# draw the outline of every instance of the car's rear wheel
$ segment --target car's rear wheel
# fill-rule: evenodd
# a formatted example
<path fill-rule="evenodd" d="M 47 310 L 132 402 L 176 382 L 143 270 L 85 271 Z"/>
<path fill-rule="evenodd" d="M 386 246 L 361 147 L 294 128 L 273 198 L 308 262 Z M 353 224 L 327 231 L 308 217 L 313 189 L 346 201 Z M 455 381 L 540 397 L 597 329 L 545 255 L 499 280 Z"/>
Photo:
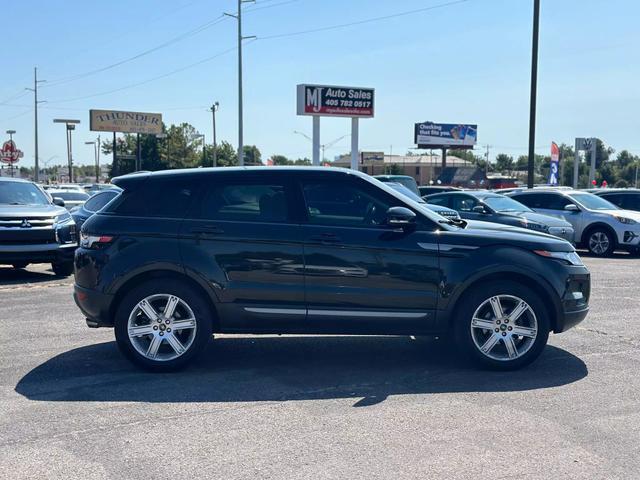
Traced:
<path fill-rule="evenodd" d="M 211 312 L 208 306 L 192 288 L 185 284 L 168 279 L 154 279 L 135 288 L 124 297 L 117 310 L 115 321 L 115 336 L 120 350 L 132 361 L 138 365 L 153 371 L 170 371 L 183 367 L 204 349 L 212 334 Z"/>
<path fill-rule="evenodd" d="M 602 228 L 596 228 L 588 232 L 587 237 L 586 245 L 590 253 L 596 256 L 605 257 L 612 255 L 615 249 L 615 239 L 611 232 Z"/>
<path fill-rule="evenodd" d="M 52 270 L 57 276 L 61 276 L 65 277 L 70 275 L 73 273 L 74 265 L 72 260 L 68 262 L 56 263 L 52 263 Z"/>
<path fill-rule="evenodd" d="M 26 268 L 29 264 L 26 262 L 20 262 L 16 263 L 13 263 L 12 265 L 14 269 L 22 269 Z"/>
<path fill-rule="evenodd" d="M 460 301 L 462 305 L 455 320 L 456 341 L 459 347 L 468 357 L 486 367 L 501 370 L 511 370 L 520 368 L 533 362 L 542 352 L 547 342 L 550 328 L 550 321 L 548 312 L 538 295 L 528 287 L 514 282 L 492 282 L 480 286 L 468 292 Z"/>

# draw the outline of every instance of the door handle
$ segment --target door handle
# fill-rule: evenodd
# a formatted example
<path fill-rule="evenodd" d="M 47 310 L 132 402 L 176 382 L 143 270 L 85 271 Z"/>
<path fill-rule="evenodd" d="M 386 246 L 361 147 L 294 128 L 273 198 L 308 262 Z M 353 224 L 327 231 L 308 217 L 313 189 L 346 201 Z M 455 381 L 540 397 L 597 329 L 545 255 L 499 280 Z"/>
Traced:
<path fill-rule="evenodd" d="M 218 227 L 214 226 L 198 226 L 200 227 L 195 227 L 190 230 L 190 232 L 199 235 L 217 235 L 224 234 L 224 230 Z"/>
<path fill-rule="evenodd" d="M 340 237 L 332 233 L 323 233 L 321 234 L 312 236 L 309 240 L 319 242 L 325 244 L 333 244 L 340 243 L 341 241 Z"/>

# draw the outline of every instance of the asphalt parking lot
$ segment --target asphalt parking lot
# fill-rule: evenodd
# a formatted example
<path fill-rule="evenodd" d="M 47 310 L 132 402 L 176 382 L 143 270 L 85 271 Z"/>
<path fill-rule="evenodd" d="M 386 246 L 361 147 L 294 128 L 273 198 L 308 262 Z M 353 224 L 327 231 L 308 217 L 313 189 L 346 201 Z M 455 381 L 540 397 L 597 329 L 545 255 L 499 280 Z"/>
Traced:
<path fill-rule="evenodd" d="M 176 374 L 150 374 L 135 369 L 118 354 L 111 329 L 89 330 L 71 298 L 71 279 L 56 278 L 42 266 L 22 272 L 0 269 L 0 479 L 74 478 L 248 478 L 255 479 L 438 478 L 601 479 L 640 478 L 640 330 L 639 259 L 620 254 L 612 259 L 584 258 L 593 275 L 591 313 L 585 322 L 567 333 L 553 336 L 539 361 L 525 370 L 507 373 L 482 372 L 465 366 L 437 340 L 396 337 L 277 337 L 223 336 L 216 339 L 196 366 Z"/>

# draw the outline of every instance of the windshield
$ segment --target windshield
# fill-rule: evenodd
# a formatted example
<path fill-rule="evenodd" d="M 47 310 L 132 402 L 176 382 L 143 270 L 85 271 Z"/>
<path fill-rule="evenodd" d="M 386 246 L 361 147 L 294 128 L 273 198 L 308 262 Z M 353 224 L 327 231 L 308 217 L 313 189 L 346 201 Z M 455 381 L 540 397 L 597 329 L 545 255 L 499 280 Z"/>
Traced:
<path fill-rule="evenodd" d="M 488 205 L 492 209 L 498 212 L 532 212 L 532 210 L 520 203 L 508 197 L 500 196 L 490 196 L 482 199 L 484 203 Z"/>
<path fill-rule="evenodd" d="M 393 182 L 388 182 L 387 185 L 406 196 L 419 203 L 426 203 L 422 198 L 404 185 L 399 183 Z"/>
<path fill-rule="evenodd" d="M 398 176 L 392 176 L 390 177 L 377 177 L 377 179 L 383 182 L 388 183 L 397 183 L 402 185 L 418 196 L 420 195 L 417 185 L 416 181 L 412 177 Z"/>
<path fill-rule="evenodd" d="M 570 197 L 584 207 L 590 210 L 617 210 L 620 208 L 605 199 L 590 193 L 582 192 L 580 193 L 573 193 L 569 194 Z"/>
<path fill-rule="evenodd" d="M 50 203 L 47 197 L 35 184 L 29 183 L 6 181 L 0 182 L 0 204 L 19 205 L 47 205 Z"/>
<path fill-rule="evenodd" d="M 58 197 L 66 201 L 85 201 L 91 197 L 87 194 L 73 191 L 50 191 L 49 193 L 54 197 Z"/>

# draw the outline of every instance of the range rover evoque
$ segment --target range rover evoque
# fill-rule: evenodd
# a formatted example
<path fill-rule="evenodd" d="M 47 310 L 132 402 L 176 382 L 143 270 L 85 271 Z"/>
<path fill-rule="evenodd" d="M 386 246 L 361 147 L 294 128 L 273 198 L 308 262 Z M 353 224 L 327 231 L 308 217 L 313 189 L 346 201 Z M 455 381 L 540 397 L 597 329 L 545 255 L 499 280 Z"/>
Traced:
<path fill-rule="evenodd" d="M 0 264 L 8 264 L 19 270 L 31 263 L 51 263 L 53 271 L 58 275 L 67 276 L 73 273 L 73 257 L 78 241 L 75 223 L 60 199 L 54 199 L 59 205 L 54 204 L 48 195 L 35 183 L 15 178 L 0 178 Z"/>
<path fill-rule="evenodd" d="M 484 227 L 479 223 L 447 220 L 364 173 L 334 168 L 245 168 L 199 169 L 133 174 L 112 181 L 124 191 L 84 224 L 75 258 L 75 299 L 91 327 L 114 327 L 118 347 L 132 361 L 151 370 L 171 370 L 183 366 L 201 352 L 214 333 L 287 334 L 442 335 L 453 338 L 463 353 L 485 366 L 504 370 L 522 367 L 541 355 L 550 332 L 561 333 L 586 318 L 591 277 L 570 243 L 548 235 L 509 226 Z"/>

